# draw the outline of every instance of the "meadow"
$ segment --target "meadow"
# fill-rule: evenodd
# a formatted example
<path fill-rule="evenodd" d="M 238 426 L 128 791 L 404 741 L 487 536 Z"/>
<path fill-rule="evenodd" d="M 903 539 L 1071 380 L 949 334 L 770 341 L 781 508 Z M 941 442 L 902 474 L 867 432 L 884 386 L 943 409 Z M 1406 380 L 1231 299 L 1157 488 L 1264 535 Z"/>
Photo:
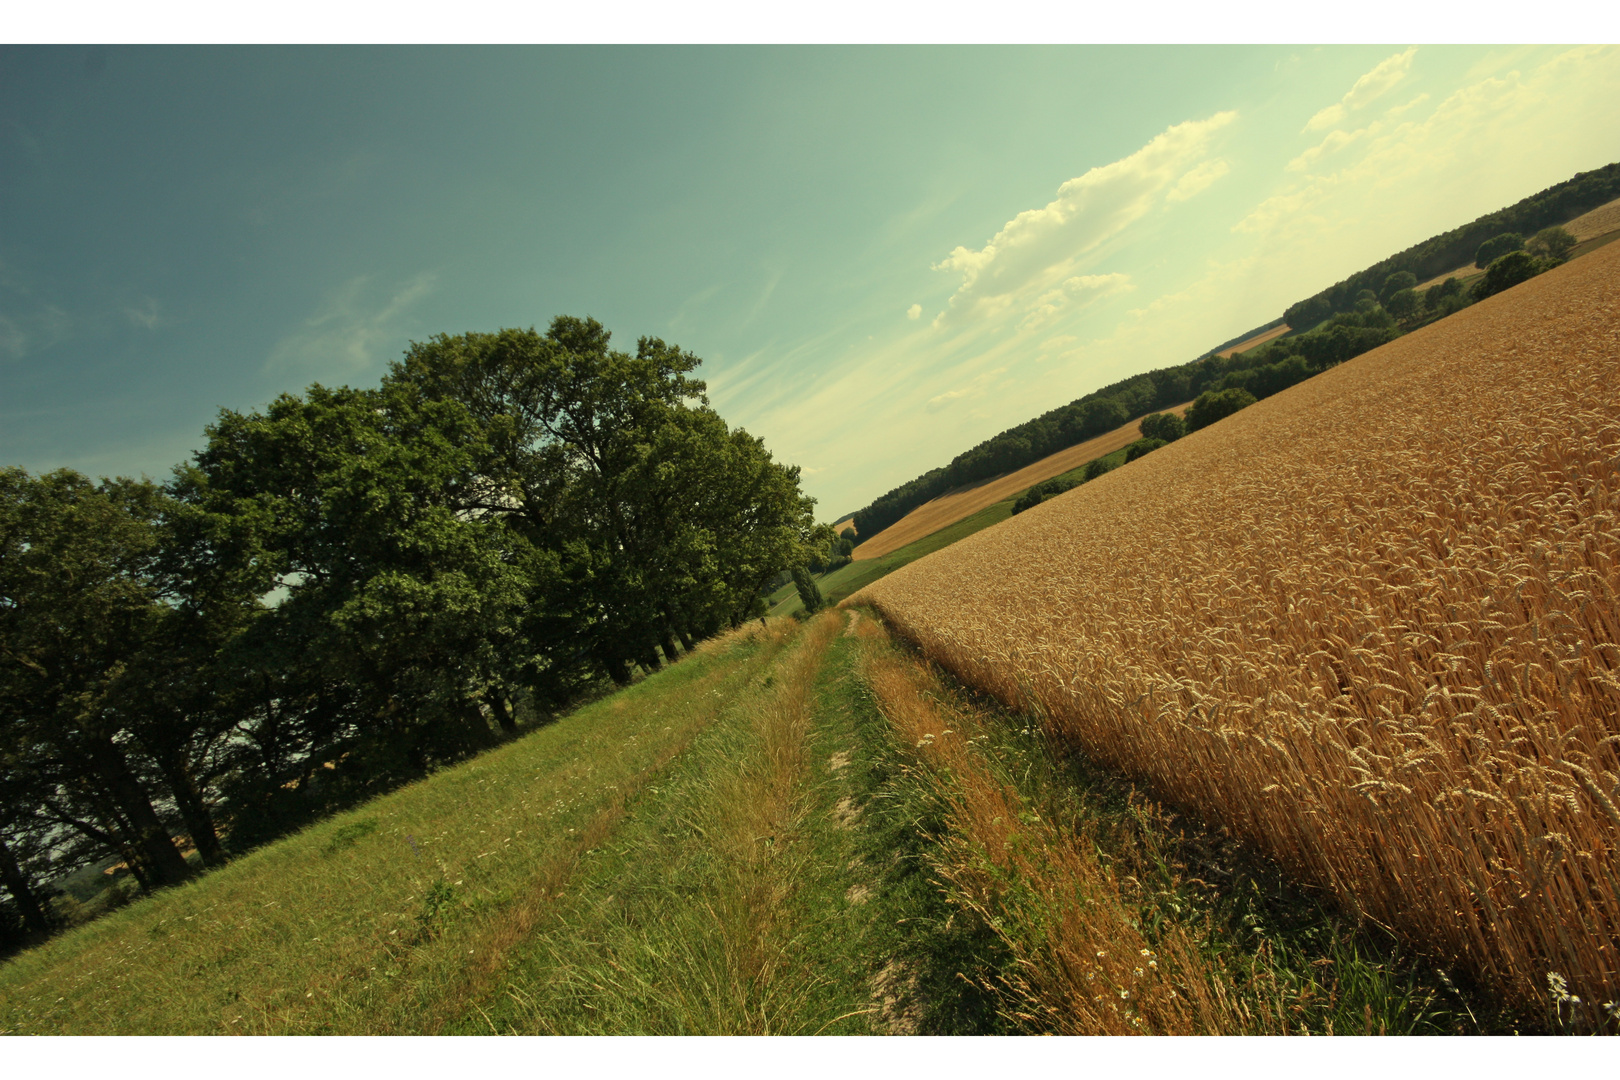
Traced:
<path fill-rule="evenodd" d="M 1620 847 L 1620 680 L 1620 478 L 1619 253 L 1611 246 L 1383 346 L 880 580 L 859 594 L 930 658 L 968 683 L 1037 716 L 1057 752 L 1083 755 L 1145 783 L 1169 804 L 1230 829 L 1350 911 L 1462 967 L 1507 1002 L 1547 1001 L 1589 1031 L 1612 1028 L 1620 1011 L 1620 884 L 1613 873 Z"/>

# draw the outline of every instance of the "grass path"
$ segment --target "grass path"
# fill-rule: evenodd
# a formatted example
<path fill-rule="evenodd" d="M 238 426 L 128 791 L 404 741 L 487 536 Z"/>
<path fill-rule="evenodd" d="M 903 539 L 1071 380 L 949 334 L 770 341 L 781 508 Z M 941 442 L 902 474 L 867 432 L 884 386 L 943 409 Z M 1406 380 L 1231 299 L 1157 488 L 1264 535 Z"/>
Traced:
<path fill-rule="evenodd" d="M 1449 983 L 1297 892 L 1230 842 L 1160 809 L 1117 778 L 1052 759 L 1025 721 L 965 693 L 893 639 L 869 611 L 839 611 L 744 631 L 554 725 L 59 938 L 0 967 L 0 1033 L 886 1034 L 1300 1032 L 1433 1032 L 1482 1029 Z"/>

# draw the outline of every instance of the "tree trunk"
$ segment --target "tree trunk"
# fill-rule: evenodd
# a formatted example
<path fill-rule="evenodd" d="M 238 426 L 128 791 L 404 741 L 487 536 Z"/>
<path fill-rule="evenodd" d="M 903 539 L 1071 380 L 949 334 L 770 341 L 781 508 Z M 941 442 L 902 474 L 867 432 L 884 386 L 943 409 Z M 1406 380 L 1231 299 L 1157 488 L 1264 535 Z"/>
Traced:
<path fill-rule="evenodd" d="M 469 752 L 477 752 L 493 746 L 497 741 L 479 707 L 475 702 L 468 700 L 463 711 L 463 726 L 467 739 Z"/>
<path fill-rule="evenodd" d="M 503 695 L 497 690 L 491 689 L 485 696 L 485 700 L 489 705 L 502 731 L 508 736 L 515 735 L 517 730 L 516 725 Z"/>
<path fill-rule="evenodd" d="M 170 752 L 159 757 L 158 761 L 188 830 L 205 866 L 212 867 L 222 866 L 227 861 L 210 810 L 177 752 Z"/>
<path fill-rule="evenodd" d="M 625 686 L 630 684 L 632 677 L 628 662 L 620 658 L 615 657 L 601 660 L 602 665 L 614 683 L 619 686 Z"/>
<path fill-rule="evenodd" d="M 184 880 L 190 875 L 190 869 L 175 846 L 171 836 L 158 817 L 147 794 L 129 767 L 122 753 L 107 735 L 91 739 L 88 747 L 92 761 L 111 795 L 129 821 L 141 852 L 146 856 L 159 884 L 174 884 Z"/>
<path fill-rule="evenodd" d="M 658 657 L 656 648 L 652 646 L 645 646 L 640 650 L 641 656 L 639 662 L 649 673 L 659 671 L 662 665 Z"/>
<path fill-rule="evenodd" d="M 674 640 L 673 634 L 666 630 L 663 639 L 660 644 L 666 662 L 672 664 L 678 660 L 679 656 Z"/>
<path fill-rule="evenodd" d="M 695 646 L 695 642 L 692 636 L 682 624 L 676 624 L 675 631 L 685 652 L 691 652 Z"/>
<path fill-rule="evenodd" d="M 48 935 L 51 929 L 51 922 L 43 906 L 30 887 L 24 872 L 4 840 L 0 838 L 0 877 L 13 897 L 22 914 L 25 925 L 31 932 Z"/>

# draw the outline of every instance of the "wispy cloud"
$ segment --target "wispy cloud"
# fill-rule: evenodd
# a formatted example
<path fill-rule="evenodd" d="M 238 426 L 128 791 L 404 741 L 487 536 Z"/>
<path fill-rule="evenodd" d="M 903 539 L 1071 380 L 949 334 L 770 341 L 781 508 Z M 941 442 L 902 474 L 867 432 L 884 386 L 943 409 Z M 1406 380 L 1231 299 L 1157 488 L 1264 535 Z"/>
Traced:
<path fill-rule="evenodd" d="M 935 322 L 936 327 L 1008 315 L 1027 316 L 1056 288 L 1083 274 L 1089 256 L 1152 210 L 1161 194 L 1186 176 L 1205 154 L 1215 133 L 1232 122 L 1237 114 L 1228 110 L 1204 120 L 1176 124 L 1124 159 L 1094 169 L 1061 185 L 1055 198 L 1044 207 L 1024 211 L 1011 220 L 980 250 L 959 246 L 934 268 L 962 274 L 961 284 Z M 1220 174 L 1212 168 L 1205 185 Z"/>
<path fill-rule="evenodd" d="M 1312 116 L 1303 129 L 1308 132 L 1328 129 L 1342 122 L 1352 113 L 1364 107 L 1393 89 L 1408 76 L 1417 48 L 1413 47 L 1404 52 L 1387 58 L 1361 77 L 1340 101 L 1324 108 Z"/>
<path fill-rule="evenodd" d="M 274 374 L 297 373 L 302 377 L 349 378 L 369 370 L 382 359 L 378 350 L 386 344 L 399 342 L 402 320 L 411 307 L 434 289 L 435 275 L 423 272 L 393 289 L 385 299 L 368 301 L 370 277 L 357 276 L 329 294 L 316 314 L 273 346 L 264 369 Z"/>
<path fill-rule="evenodd" d="M 139 305 L 124 306 L 123 312 L 132 325 L 138 326 L 150 330 L 155 330 L 163 321 L 158 310 L 157 301 L 147 296 Z"/>

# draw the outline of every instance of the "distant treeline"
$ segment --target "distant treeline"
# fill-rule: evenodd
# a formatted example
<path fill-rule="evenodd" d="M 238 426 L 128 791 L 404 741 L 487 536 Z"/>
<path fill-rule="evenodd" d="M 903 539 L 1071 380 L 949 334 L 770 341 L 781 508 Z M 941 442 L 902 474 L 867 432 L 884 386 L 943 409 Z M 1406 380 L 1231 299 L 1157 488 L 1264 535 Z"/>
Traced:
<path fill-rule="evenodd" d="M 1403 271 L 1412 273 L 1420 282 L 1473 262 L 1481 243 L 1504 233 L 1531 234 L 1549 226 L 1560 225 L 1620 196 L 1620 162 L 1584 173 L 1460 227 L 1434 237 L 1390 257 L 1287 309 L 1283 319 L 1296 330 L 1311 328 L 1336 312 L 1351 311 L 1361 290 L 1378 291 L 1390 275 Z"/>
<path fill-rule="evenodd" d="M 185 834 L 204 865 L 479 750 L 593 690 L 674 659 L 703 637 L 761 612 L 761 587 L 833 541 L 799 487 L 799 474 L 708 408 L 694 355 L 645 337 L 632 354 L 608 349 L 609 334 L 595 321 L 559 317 L 544 336 L 531 330 L 441 337 L 413 346 L 374 390 L 314 386 L 250 413 L 223 411 L 198 452 L 165 483 L 0 469 L 0 942 L 56 923 L 48 882 L 112 856 L 146 889 L 172 883 L 193 872 L 172 837 Z"/>
<path fill-rule="evenodd" d="M 1282 318 L 1225 343 L 1191 363 L 1155 370 L 1111 384 L 982 442 L 949 462 L 884 494 L 853 516 L 860 538 L 865 541 L 921 505 L 953 489 L 1013 471 L 1142 416 L 1211 391 L 1240 387 L 1259 399 L 1397 337 L 1396 321 L 1379 307 L 1375 315 L 1367 310 L 1366 292 L 1387 299 L 1385 286 L 1400 271 L 1414 274 L 1414 284 L 1474 260 L 1482 243 L 1505 233 L 1530 233 L 1569 220 L 1620 196 L 1620 162 L 1575 177 L 1508 207 L 1399 253 L 1290 308 Z M 1216 353 L 1286 321 L 1296 333 L 1255 350 L 1223 359 Z M 1336 315 L 1340 318 L 1313 333 L 1301 333 Z"/>

